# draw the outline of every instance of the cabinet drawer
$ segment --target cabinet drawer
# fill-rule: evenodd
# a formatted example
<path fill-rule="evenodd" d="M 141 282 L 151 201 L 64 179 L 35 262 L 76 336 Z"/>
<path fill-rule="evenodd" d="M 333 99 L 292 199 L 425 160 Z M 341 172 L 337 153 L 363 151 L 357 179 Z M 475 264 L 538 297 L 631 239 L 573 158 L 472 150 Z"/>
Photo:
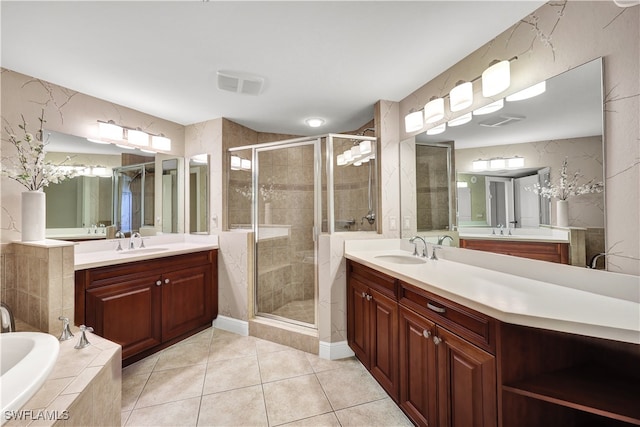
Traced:
<path fill-rule="evenodd" d="M 400 282 L 399 300 L 401 304 L 414 310 L 418 313 L 431 320 L 446 327 L 481 348 L 495 354 L 495 345 L 496 323 L 493 318 L 465 307 L 404 282 Z"/>
<path fill-rule="evenodd" d="M 383 294 L 388 296 L 397 301 L 397 279 L 391 277 L 387 275 L 347 259 L 347 270 L 349 275 L 354 278 Z"/>

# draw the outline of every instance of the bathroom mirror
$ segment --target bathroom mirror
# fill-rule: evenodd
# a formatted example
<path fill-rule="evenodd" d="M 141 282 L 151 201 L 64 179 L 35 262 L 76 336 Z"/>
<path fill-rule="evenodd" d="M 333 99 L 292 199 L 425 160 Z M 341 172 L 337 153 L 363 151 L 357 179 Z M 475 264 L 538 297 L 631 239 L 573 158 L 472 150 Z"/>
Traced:
<path fill-rule="evenodd" d="M 183 179 L 184 173 L 184 160 L 181 158 L 172 158 L 164 159 L 164 156 L 159 155 L 161 168 L 162 172 L 161 177 L 161 231 L 164 233 L 176 233 L 183 232 L 184 192 L 181 190 L 185 188 Z"/>
<path fill-rule="evenodd" d="M 502 109 L 486 115 L 474 115 L 470 122 L 460 126 L 447 128 L 445 132 L 438 135 L 420 134 L 401 143 L 400 153 L 403 172 L 401 180 L 403 236 L 408 237 L 421 229 L 415 227 L 418 213 L 416 191 L 419 185 L 415 180 L 416 172 L 407 174 L 404 165 L 416 165 L 416 144 L 440 144 L 451 141 L 455 146 L 454 155 L 458 186 L 467 186 L 456 189 L 456 226 L 493 226 L 487 207 L 487 188 L 500 186 L 499 182 L 513 182 L 523 176 L 535 176 L 536 181 L 545 180 L 545 173 L 559 170 L 566 156 L 569 171 L 580 171 L 586 181 L 592 178 L 603 180 L 603 139 L 602 58 L 590 62 L 547 80 L 545 93 L 532 98 L 518 101 L 505 101 Z M 604 236 L 604 194 L 575 197 L 575 212 L 579 212 L 572 226 L 599 229 Z M 519 157 L 524 158 L 524 166 L 517 168 L 497 168 L 493 170 L 475 170 L 473 161 Z M 539 224 L 554 222 L 554 208 L 549 208 L 549 199 L 540 199 Z M 483 193 L 469 199 L 468 194 L 476 189 L 484 189 Z M 459 218 L 461 205 L 465 214 Z M 522 220 L 516 227 L 524 225 Z M 404 227 L 408 223 L 414 227 Z"/>
<path fill-rule="evenodd" d="M 207 154 L 201 154 L 190 157 L 189 161 L 188 180 L 189 211 L 189 232 L 196 234 L 207 234 L 209 230 L 208 225 L 208 207 L 209 201 L 208 196 L 209 164 Z"/>

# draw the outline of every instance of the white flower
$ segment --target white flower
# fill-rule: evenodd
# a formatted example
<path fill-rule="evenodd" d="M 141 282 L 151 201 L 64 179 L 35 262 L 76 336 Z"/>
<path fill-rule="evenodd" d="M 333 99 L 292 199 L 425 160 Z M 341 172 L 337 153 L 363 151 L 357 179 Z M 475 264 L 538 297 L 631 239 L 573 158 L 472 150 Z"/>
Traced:
<path fill-rule="evenodd" d="M 555 198 L 561 200 L 566 200 L 570 197 L 593 193 L 601 193 L 604 189 L 604 183 L 600 181 L 596 183 L 594 178 L 582 185 L 578 185 L 578 179 L 583 176 L 577 170 L 569 179 L 568 168 L 568 161 L 565 157 L 560 173 L 560 177 L 557 184 L 551 183 L 547 181 L 544 186 L 537 183 L 530 187 L 526 187 L 526 189 L 547 198 Z"/>
<path fill-rule="evenodd" d="M 5 176 L 20 183 L 30 191 L 38 191 L 52 183 L 57 183 L 76 175 L 76 171 L 60 168 L 64 162 L 70 159 L 69 157 L 59 164 L 55 164 L 45 160 L 45 153 L 44 148 L 47 143 L 43 140 L 44 111 L 39 119 L 40 123 L 40 127 L 34 138 L 33 134 L 27 131 L 27 123 L 22 115 L 22 124 L 17 126 L 25 133 L 23 139 L 20 139 L 8 129 L 5 129 L 9 135 L 9 141 L 16 149 L 16 155 L 7 157 L 2 159 L 2 165 L 1 173 Z"/>

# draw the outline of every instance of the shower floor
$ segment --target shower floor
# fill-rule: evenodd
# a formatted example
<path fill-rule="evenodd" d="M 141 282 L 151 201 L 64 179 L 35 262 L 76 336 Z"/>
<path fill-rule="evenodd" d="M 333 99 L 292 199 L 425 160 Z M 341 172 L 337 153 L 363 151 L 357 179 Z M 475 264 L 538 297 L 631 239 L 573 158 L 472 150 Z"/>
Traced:
<path fill-rule="evenodd" d="M 315 322 L 315 316 L 314 299 L 308 299 L 306 300 L 299 300 L 290 302 L 272 312 L 272 314 L 305 323 L 314 324 Z"/>

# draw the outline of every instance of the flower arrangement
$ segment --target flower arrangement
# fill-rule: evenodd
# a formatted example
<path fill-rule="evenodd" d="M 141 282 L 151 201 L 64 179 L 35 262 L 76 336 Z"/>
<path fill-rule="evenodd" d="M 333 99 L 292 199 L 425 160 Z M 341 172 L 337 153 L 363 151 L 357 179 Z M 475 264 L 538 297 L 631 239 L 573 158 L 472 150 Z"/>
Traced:
<path fill-rule="evenodd" d="M 592 193 L 601 193 L 604 189 L 604 183 L 600 181 L 596 182 L 592 179 L 586 183 L 578 185 L 578 181 L 582 176 L 579 171 L 569 174 L 568 169 L 568 161 L 565 157 L 560 172 L 560 176 L 557 184 L 551 183 L 547 181 L 544 186 L 535 183 L 530 190 L 537 194 L 547 198 L 555 198 L 561 200 L 566 200 L 571 197 Z"/>
<path fill-rule="evenodd" d="M 11 129 L 5 128 L 9 138 L 9 142 L 16 148 L 17 154 L 14 156 L 2 157 L 2 175 L 18 182 L 30 191 L 38 191 L 52 183 L 58 183 L 76 175 L 76 171 L 72 168 L 62 168 L 63 163 L 70 159 L 70 156 L 58 164 L 45 160 L 45 153 L 44 149 L 48 142 L 44 140 L 43 126 L 45 122 L 43 109 L 40 119 L 40 126 L 35 135 L 29 132 L 24 116 L 21 116 L 23 122 L 18 125 L 24 135 L 20 137 L 14 134 Z"/>

